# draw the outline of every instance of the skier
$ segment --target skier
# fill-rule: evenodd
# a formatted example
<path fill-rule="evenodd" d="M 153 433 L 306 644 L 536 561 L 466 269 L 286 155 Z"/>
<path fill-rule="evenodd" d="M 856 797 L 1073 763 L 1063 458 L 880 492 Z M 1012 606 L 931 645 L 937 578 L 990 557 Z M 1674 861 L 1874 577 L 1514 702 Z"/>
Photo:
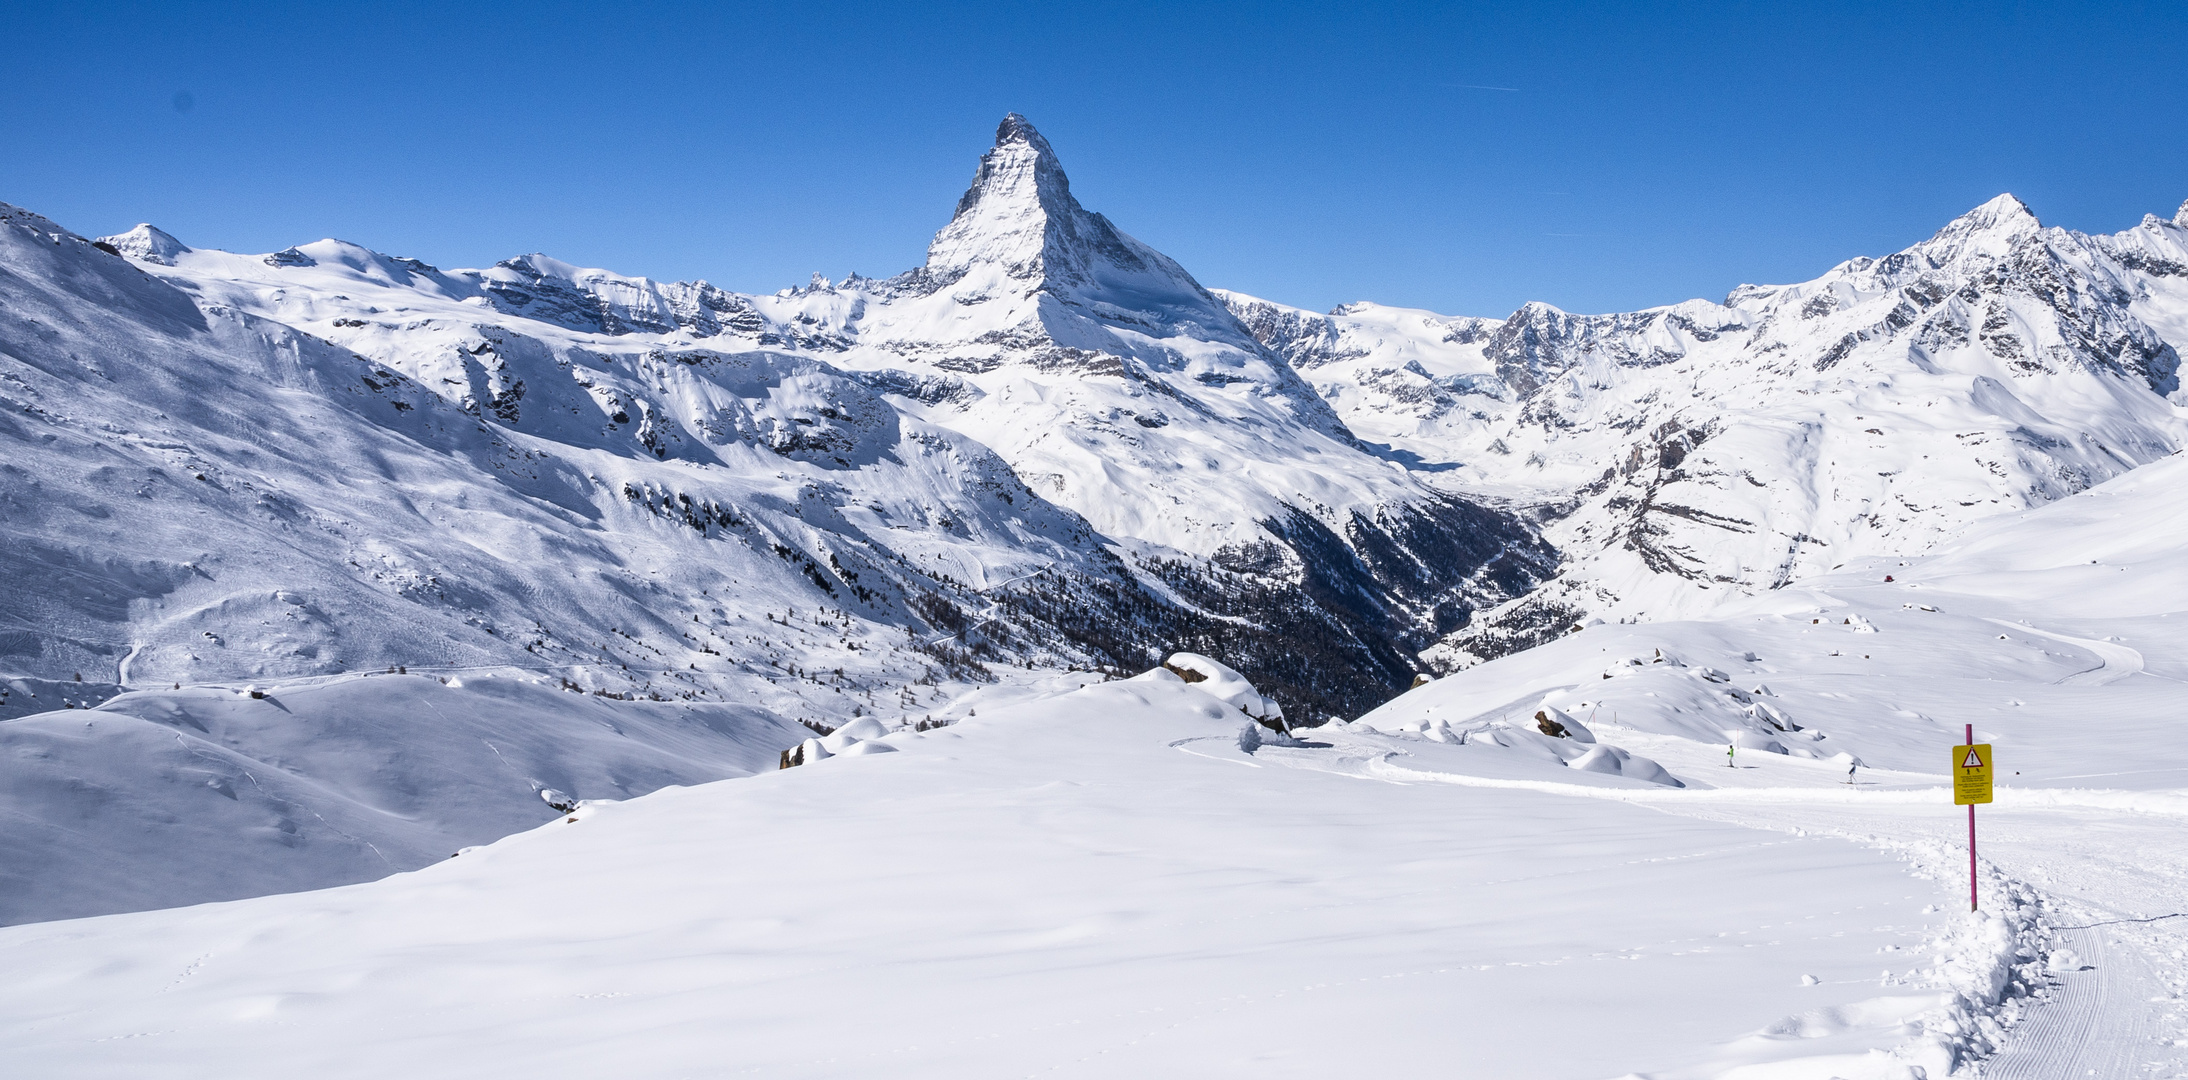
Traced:
<path fill-rule="evenodd" d="M 1727 755 L 1728 759 L 1727 764 L 1728 768 L 1735 768 L 1736 744 L 1728 744 Z"/>
<path fill-rule="evenodd" d="M 1850 785 L 1854 784 L 1855 780 L 1855 773 L 1859 762 L 1849 761 L 1848 778 L 1846 782 Z"/>

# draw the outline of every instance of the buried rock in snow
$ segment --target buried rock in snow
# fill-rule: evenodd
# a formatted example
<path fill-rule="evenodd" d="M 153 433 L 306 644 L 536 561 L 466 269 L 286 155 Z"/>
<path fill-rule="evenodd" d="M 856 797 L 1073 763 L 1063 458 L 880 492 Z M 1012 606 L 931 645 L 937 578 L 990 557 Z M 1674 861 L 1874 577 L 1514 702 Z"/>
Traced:
<path fill-rule="evenodd" d="M 1582 743 L 1596 743 L 1595 735 L 1582 723 L 1556 707 L 1546 703 L 1534 715 L 1538 730 L 1545 735 L 1558 738 L 1569 738 Z"/>
<path fill-rule="evenodd" d="M 814 763 L 834 755 L 818 738 L 807 738 L 795 747 L 782 751 L 780 758 L 779 770 Z"/>
<path fill-rule="evenodd" d="M 1252 684 L 1236 671 L 1221 663 L 1200 654 L 1180 652 L 1171 655 L 1161 666 L 1183 681 L 1238 709 L 1272 731 L 1285 732 L 1289 731 L 1281 707 L 1259 693 Z"/>

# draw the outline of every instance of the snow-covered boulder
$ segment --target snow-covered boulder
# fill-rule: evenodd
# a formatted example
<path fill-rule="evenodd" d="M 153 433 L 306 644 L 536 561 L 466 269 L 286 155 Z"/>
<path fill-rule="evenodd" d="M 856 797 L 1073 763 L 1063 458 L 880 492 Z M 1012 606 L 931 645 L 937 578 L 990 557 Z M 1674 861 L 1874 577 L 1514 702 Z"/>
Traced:
<path fill-rule="evenodd" d="M 875 717 L 863 717 L 851 721 L 818 741 L 829 753 L 836 754 L 846 753 L 855 745 L 887 735 L 891 729 Z"/>
<path fill-rule="evenodd" d="M 1789 752 L 1783 743 L 1776 739 L 1758 732 L 1746 730 L 1727 731 L 1728 740 L 1739 749 L 1760 751 L 1778 754 L 1788 754 Z"/>
<path fill-rule="evenodd" d="M 1560 738 L 1569 738 L 1578 742 L 1592 744 L 1596 742 L 1594 734 L 1582 723 L 1556 707 L 1545 703 L 1534 715 L 1538 730 L 1547 735 Z"/>
<path fill-rule="evenodd" d="M 1673 787 L 1685 786 L 1653 760 L 1632 754 L 1613 746 L 1597 745 L 1566 762 L 1567 767 L 1580 770 L 1621 776 Z"/>
<path fill-rule="evenodd" d="M 1163 664 L 1163 668 L 1185 682 L 1236 708 L 1273 730 L 1287 730 L 1281 707 L 1260 694 L 1250 682 L 1232 668 L 1201 654 L 1181 652 L 1172 654 Z"/>

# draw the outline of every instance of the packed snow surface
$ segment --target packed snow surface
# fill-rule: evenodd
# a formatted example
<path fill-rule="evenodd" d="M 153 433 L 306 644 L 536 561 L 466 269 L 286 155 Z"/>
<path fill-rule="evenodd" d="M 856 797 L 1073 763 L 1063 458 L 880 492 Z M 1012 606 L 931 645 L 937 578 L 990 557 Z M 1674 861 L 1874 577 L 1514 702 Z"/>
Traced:
<path fill-rule="evenodd" d="M 340 676 L 248 688 L 205 687 L 124 694 L 93 710 L 59 710 L 7 722 L 0 747 L 0 924 L 189 904 L 344 884 L 436 863 L 462 847 L 485 843 L 556 817 L 555 802 L 632 796 L 670 785 L 698 783 L 775 768 L 778 748 L 807 730 L 751 705 L 629 702 L 569 693 L 529 673 L 503 671 L 448 680 L 419 675 Z"/>

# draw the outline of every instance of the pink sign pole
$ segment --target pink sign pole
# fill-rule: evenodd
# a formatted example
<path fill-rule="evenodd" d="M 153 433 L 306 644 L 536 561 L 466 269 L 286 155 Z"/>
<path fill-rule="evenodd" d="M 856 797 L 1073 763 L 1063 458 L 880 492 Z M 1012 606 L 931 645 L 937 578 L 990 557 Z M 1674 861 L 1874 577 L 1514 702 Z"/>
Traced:
<path fill-rule="evenodd" d="M 1975 805 L 1971 802 L 1968 806 L 1968 839 L 1970 874 L 1970 912 L 1978 911 L 1975 817 Z M 1972 722 L 1966 726 L 1966 745 L 1973 746 L 1972 729 Z"/>

